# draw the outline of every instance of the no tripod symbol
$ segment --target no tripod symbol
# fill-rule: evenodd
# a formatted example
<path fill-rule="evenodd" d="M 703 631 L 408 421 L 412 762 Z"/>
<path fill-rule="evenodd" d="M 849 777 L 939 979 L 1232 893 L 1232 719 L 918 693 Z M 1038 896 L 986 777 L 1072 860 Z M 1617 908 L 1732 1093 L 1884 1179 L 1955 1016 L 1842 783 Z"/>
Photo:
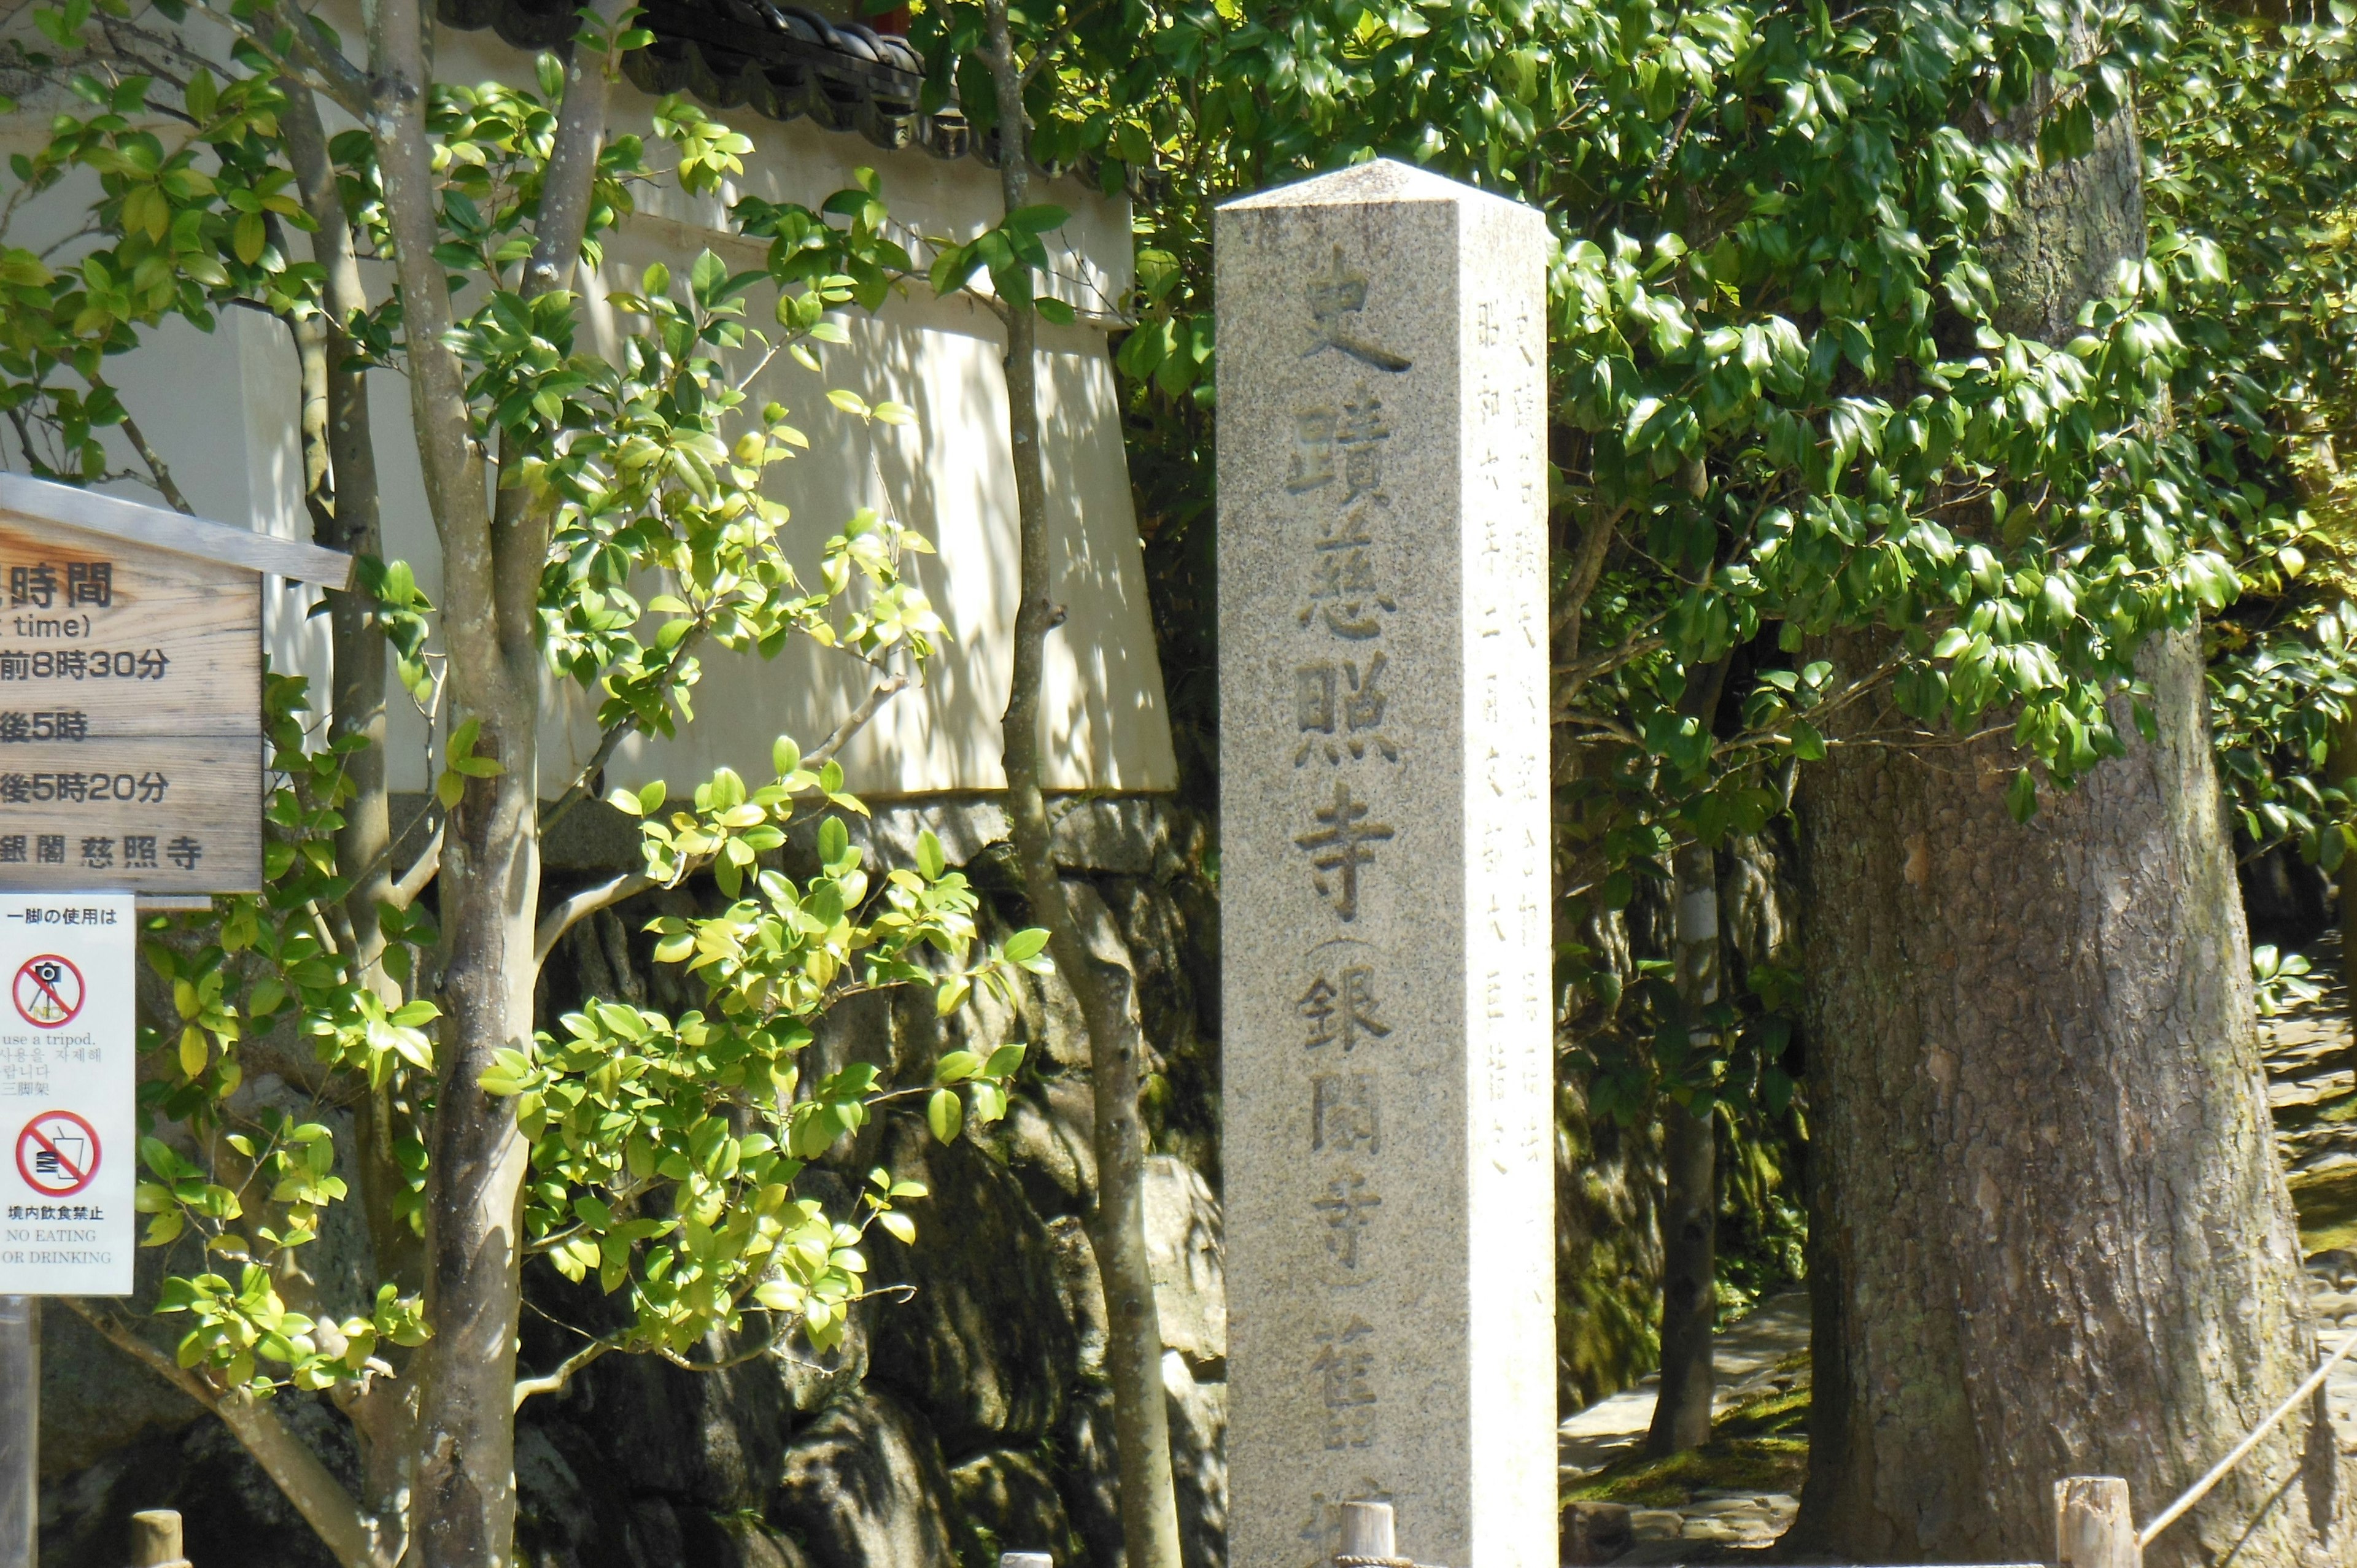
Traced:
<path fill-rule="evenodd" d="M 14 1004 L 22 1018 L 38 1027 L 57 1028 L 68 1023 L 80 1012 L 86 993 L 82 975 L 70 961 L 58 955 L 39 955 L 26 961 L 16 973 L 12 993 Z"/>

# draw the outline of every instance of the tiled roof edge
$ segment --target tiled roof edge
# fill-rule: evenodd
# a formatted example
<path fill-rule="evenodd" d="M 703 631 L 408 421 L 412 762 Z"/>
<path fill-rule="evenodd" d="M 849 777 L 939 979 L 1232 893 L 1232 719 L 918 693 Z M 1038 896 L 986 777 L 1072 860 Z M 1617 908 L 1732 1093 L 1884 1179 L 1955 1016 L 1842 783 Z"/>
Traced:
<path fill-rule="evenodd" d="M 716 110 L 747 107 L 779 122 L 805 116 L 829 131 L 856 131 L 875 145 L 893 151 L 915 145 L 945 160 L 972 155 L 994 168 L 998 164 L 996 131 L 978 133 L 954 103 L 928 113 L 921 108 L 924 64 L 906 40 L 860 24 L 832 22 L 809 8 L 765 0 L 649 0 L 640 23 L 656 34 L 653 45 L 625 56 L 624 71 L 636 85 L 653 95 L 687 91 Z M 517 49 L 536 50 L 560 48 L 577 28 L 577 7 L 569 0 L 435 0 L 439 21 L 464 30 L 490 29 Z M 1050 177 L 1070 170 L 1034 164 Z M 1094 164 L 1077 171 L 1094 183 Z"/>

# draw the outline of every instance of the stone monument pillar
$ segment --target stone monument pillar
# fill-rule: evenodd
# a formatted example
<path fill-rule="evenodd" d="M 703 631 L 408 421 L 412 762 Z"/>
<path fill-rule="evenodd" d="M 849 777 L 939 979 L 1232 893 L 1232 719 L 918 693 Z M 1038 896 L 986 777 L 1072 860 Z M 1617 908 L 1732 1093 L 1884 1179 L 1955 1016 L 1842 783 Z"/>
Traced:
<path fill-rule="evenodd" d="M 1217 213 L 1225 1207 L 1230 1326 L 1230 1561 L 1239 1568 L 1325 1568 L 1346 1499 L 1390 1502 L 1402 1554 L 1454 1568 L 1552 1568 L 1556 1562 L 1544 503 L 1544 222 L 1534 209 L 1385 160 L 1240 199 Z"/>

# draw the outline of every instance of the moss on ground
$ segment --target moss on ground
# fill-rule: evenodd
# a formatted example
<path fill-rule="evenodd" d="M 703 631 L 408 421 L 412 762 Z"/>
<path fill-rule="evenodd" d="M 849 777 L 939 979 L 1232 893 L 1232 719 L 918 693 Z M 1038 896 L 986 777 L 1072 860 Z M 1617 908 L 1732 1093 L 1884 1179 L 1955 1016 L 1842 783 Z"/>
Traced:
<path fill-rule="evenodd" d="M 1564 1500 L 1607 1500 L 1641 1508 L 1674 1508 L 1688 1504 L 1704 1492 L 1798 1493 L 1806 1476 L 1808 1448 L 1806 1421 L 1811 1402 L 1806 1352 L 1781 1361 L 1776 1370 L 1794 1376 L 1790 1387 L 1770 1387 L 1730 1408 L 1714 1424 L 1712 1440 L 1702 1447 L 1658 1460 L 1634 1455 L 1614 1462 L 1566 1492 Z"/>
<path fill-rule="evenodd" d="M 1566 1493 L 1566 1500 L 1608 1500 L 1640 1508 L 1677 1508 L 1691 1503 L 1701 1491 L 1723 1491 L 1797 1494 L 1806 1475 L 1808 1444 L 1804 1434 L 1786 1437 L 1717 1439 L 1700 1448 L 1655 1461 L 1621 1461 Z"/>
<path fill-rule="evenodd" d="M 2357 1249 L 2357 1165 L 2313 1176 L 2292 1178 L 2291 1194 L 2297 1209 L 2304 1252 L 2309 1255 L 2331 1249 Z"/>

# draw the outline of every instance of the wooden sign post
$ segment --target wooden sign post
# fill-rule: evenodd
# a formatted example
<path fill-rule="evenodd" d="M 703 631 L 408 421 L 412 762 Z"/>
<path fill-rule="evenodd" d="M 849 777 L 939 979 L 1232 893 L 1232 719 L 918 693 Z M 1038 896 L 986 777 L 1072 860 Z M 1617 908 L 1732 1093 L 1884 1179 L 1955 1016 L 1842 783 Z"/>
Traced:
<path fill-rule="evenodd" d="M 265 574 L 343 588 L 354 567 L 350 556 L 23 476 L 0 474 L 0 894 L 26 953 L 0 1014 L 0 1042 L 10 1069 L 0 1082 L 0 1135 L 14 1142 L 18 1158 L 0 1167 L 0 1267 L 24 1290 L 119 1292 L 129 1288 L 135 1028 L 130 996 L 132 903 L 200 904 L 210 894 L 263 889 L 262 596 Z M 39 1362 L 34 1296 L 0 1294 L 0 1568 L 35 1561 Z M 115 940 L 119 961 L 102 969 L 83 950 L 102 936 Z M 76 1085 L 96 1091 L 88 1103 L 73 1102 Z"/>
<path fill-rule="evenodd" d="M 339 588 L 349 584 L 352 558 L 338 553 L 21 476 L 0 475 L 0 887 L 12 891 L 117 890 L 172 897 L 259 891 L 263 885 L 262 575 L 268 573 Z"/>

